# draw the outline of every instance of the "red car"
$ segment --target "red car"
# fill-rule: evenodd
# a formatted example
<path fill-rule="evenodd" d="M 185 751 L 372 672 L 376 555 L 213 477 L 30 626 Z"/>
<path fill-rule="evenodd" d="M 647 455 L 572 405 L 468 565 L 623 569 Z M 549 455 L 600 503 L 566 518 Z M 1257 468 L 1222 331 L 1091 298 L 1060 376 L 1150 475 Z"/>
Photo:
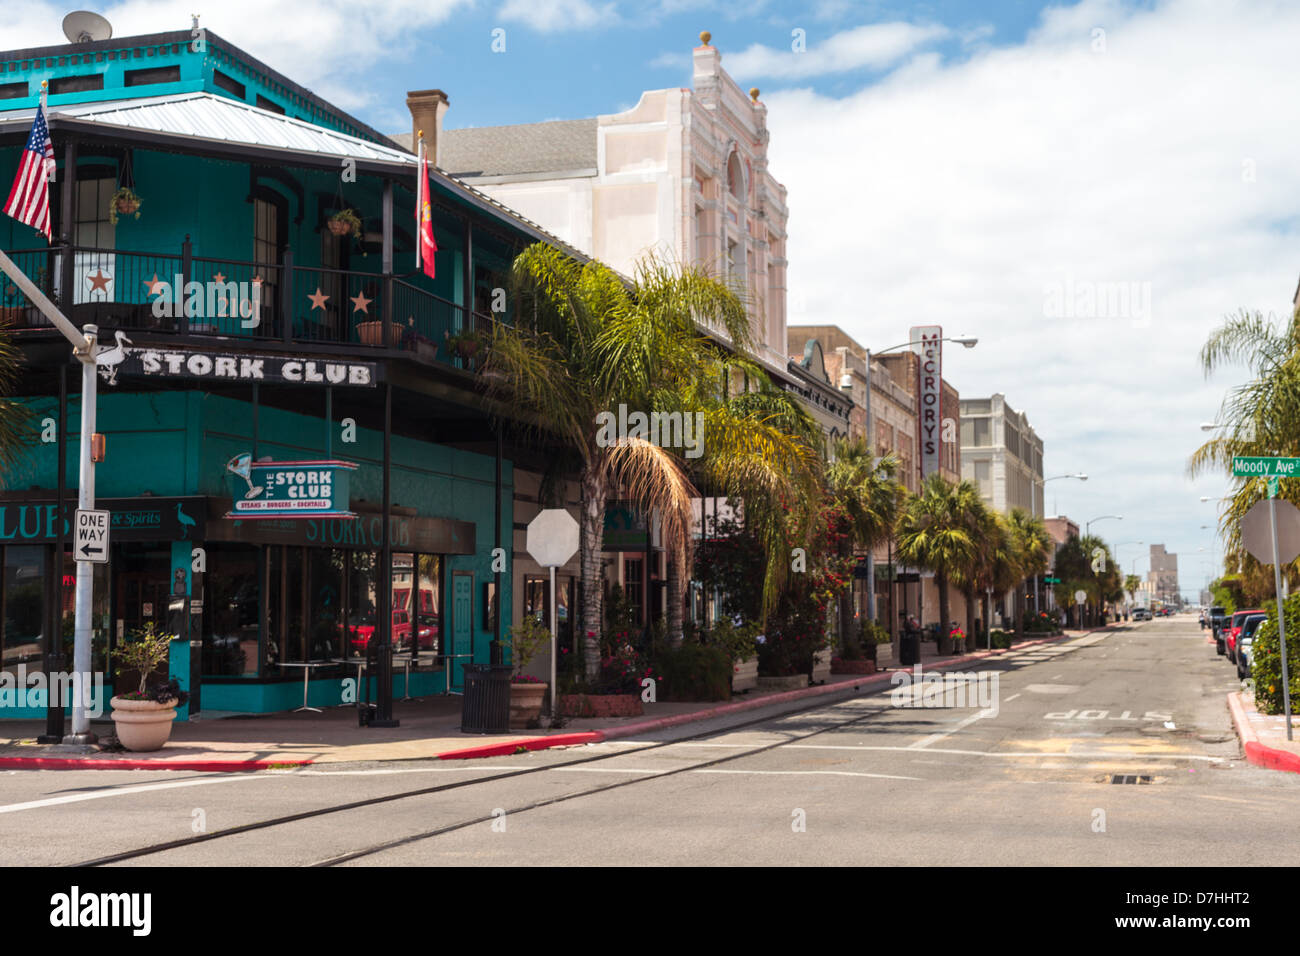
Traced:
<path fill-rule="evenodd" d="M 373 636 L 376 629 L 375 619 L 372 613 L 365 615 L 354 615 L 348 626 L 348 631 L 353 653 L 364 654 L 366 648 Z M 409 613 L 404 610 L 394 610 L 392 614 L 392 640 L 395 647 L 399 648 L 409 642 L 411 627 Z"/>
<path fill-rule="evenodd" d="M 1236 644 L 1244 623 L 1247 618 L 1253 615 L 1267 614 L 1261 609 L 1251 609 L 1235 612 L 1223 629 L 1225 653 L 1230 661 L 1236 663 Z"/>

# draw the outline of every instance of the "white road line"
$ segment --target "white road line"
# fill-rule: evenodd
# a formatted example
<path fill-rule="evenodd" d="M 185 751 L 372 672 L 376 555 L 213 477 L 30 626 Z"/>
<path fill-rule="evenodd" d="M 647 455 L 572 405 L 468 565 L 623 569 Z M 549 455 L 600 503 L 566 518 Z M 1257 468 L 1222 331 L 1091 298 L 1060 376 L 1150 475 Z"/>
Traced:
<path fill-rule="evenodd" d="M 1009 702 L 1018 698 L 1022 694 L 1018 693 L 1006 698 L 1004 702 Z"/>
<path fill-rule="evenodd" d="M 905 749 L 917 750 L 927 748 L 931 744 L 944 739 L 958 732 L 978 720 L 982 719 L 986 716 L 983 711 L 978 711 L 961 721 L 949 730 L 930 735 L 910 745 Z"/>
<path fill-rule="evenodd" d="M 125 788 L 78 794 L 74 794 L 0 806 L 0 813 L 7 813 L 25 810 L 135 794 L 152 791 L 166 790 L 255 779 L 278 779 L 289 775 L 271 775 L 255 773 L 241 773 L 224 777 L 208 777 L 167 782 L 147 784 Z"/>
<path fill-rule="evenodd" d="M 706 774 L 739 774 L 762 775 L 824 775 L 904 780 L 919 781 L 925 779 L 909 776 L 843 771 L 828 771 L 818 770 L 814 771 L 754 770 L 728 769 L 702 769 L 690 771 L 691 773 Z"/>
<path fill-rule="evenodd" d="M 1219 763 L 1228 762 L 1230 758 L 1174 753 L 1160 754 L 1138 753 L 1042 751 L 1012 752 L 992 752 L 945 748 L 926 748 L 926 753 L 1015 758 L 1060 757 L 1074 757 L 1092 759 L 1100 758 L 1134 760 L 1156 759 L 1161 760 L 1195 760 Z M 804 749 L 858 751 L 914 752 L 917 746 L 828 745 L 797 744 L 784 749 Z"/>

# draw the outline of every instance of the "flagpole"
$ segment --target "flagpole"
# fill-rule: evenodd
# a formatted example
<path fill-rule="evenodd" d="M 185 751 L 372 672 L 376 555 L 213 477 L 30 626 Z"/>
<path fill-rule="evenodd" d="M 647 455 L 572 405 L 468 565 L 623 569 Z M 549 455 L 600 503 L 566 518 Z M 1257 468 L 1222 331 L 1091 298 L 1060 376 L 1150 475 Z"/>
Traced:
<path fill-rule="evenodd" d="M 424 166 L 425 147 L 422 130 L 418 130 L 417 159 L 417 184 L 415 208 L 417 221 L 416 248 L 416 267 L 418 271 L 422 266 L 422 252 L 421 229 L 423 221 L 423 213 L 425 178 L 423 174 Z"/>

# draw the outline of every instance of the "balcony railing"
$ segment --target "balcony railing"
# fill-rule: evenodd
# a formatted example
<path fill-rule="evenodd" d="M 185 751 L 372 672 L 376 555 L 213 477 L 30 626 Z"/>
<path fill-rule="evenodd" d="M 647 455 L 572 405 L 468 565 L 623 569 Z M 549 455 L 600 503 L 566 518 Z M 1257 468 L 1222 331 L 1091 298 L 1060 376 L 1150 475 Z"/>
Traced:
<path fill-rule="evenodd" d="M 77 326 L 94 322 L 103 330 L 147 330 L 194 336 L 219 336 L 290 345 L 349 345 L 358 349 L 401 351 L 457 368 L 473 367 L 451 349 L 448 338 L 471 330 L 490 336 L 495 319 L 446 300 L 396 276 L 294 265 L 291 249 L 275 264 L 193 256 L 188 238 L 177 254 L 131 252 L 75 246 L 12 251 L 7 254 Z M 50 327 L 48 322 L 14 284 L 0 274 L 0 323 L 17 330 Z M 198 296 L 185 296 L 183 291 L 190 282 L 199 283 Z"/>

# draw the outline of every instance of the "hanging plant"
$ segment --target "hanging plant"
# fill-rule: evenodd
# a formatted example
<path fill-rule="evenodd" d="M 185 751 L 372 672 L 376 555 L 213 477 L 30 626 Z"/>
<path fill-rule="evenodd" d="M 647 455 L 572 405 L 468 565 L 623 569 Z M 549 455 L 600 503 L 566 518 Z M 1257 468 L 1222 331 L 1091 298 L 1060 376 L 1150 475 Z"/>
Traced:
<path fill-rule="evenodd" d="M 110 201 L 109 218 L 111 225 L 117 225 L 119 215 L 133 216 L 137 221 L 140 217 L 139 208 L 142 202 L 130 187 L 122 186 L 114 193 Z"/>
<path fill-rule="evenodd" d="M 363 225 L 361 220 L 353 209 L 344 209 L 329 217 L 327 225 L 331 233 L 336 236 L 355 235 L 360 241 Z"/>

